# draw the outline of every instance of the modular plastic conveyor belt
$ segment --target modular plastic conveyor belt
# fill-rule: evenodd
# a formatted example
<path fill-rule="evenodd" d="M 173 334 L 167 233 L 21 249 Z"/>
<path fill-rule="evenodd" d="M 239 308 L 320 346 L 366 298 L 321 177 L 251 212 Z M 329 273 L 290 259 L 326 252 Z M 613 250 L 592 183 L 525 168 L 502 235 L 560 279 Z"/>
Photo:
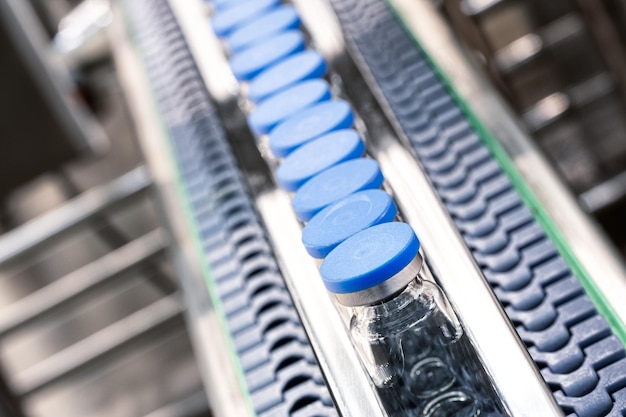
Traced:
<path fill-rule="evenodd" d="M 601 314 L 597 311 L 580 284 L 532 214 L 441 80 L 383 0 L 331 0 L 353 53 L 359 55 L 358 64 L 367 67 L 395 115 L 410 144 L 482 270 L 565 413 L 581 417 L 626 416 L 626 351 Z M 259 415 L 327 416 L 337 415 L 311 349 L 235 163 L 222 128 L 176 22 L 165 0 L 127 1 L 127 13 L 138 44 L 144 57 L 170 137 L 190 208 L 213 277 L 207 281 L 212 294 L 220 299 L 214 304 L 221 305 L 255 412 Z"/>
<path fill-rule="evenodd" d="M 126 13 L 132 27 L 134 37 L 144 57 L 147 70 L 152 82 L 158 106 L 162 113 L 178 166 L 182 184 L 211 275 L 207 280 L 211 293 L 218 298 L 213 304 L 221 307 L 245 381 L 255 415 L 304 417 L 337 415 L 313 353 L 271 251 L 229 147 L 223 130 L 173 15 L 166 1 L 152 0 L 126 2 Z"/>
<path fill-rule="evenodd" d="M 503 171 L 437 75 L 385 3 L 377 0 L 331 0 L 347 38 L 369 68 L 437 191 L 475 258 L 518 332 L 565 413 L 574 413 L 580 417 L 626 416 L 626 355 L 623 346 L 585 293 L 582 286 L 525 205 Z"/>

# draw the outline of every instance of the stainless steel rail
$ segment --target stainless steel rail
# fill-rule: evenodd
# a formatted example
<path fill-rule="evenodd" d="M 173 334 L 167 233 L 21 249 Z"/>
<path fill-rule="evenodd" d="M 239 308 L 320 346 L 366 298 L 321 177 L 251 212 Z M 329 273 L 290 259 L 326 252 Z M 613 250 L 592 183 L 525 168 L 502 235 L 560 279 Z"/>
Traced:
<path fill-rule="evenodd" d="M 606 181 L 586 191 L 580 195 L 579 200 L 583 207 L 585 207 L 588 212 L 593 213 L 600 211 L 609 207 L 626 197 L 626 172 L 622 172 Z"/>
<path fill-rule="evenodd" d="M 0 265 L 12 263 L 52 243 L 71 231 L 87 222 L 103 210 L 107 209 L 141 195 L 148 190 L 153 181 L 145 167 L 140 166 L 116 179 L 110 183 L 102 186 L 95 187 L 58 208 L 48 213 L 44 214 L 5 234 L 0 239 Z"/>
<path fill-rule="evenodd" d="M 169 404 L 159 409 L 154 411 L 144 417 L 204 417 L 209 415 L 209 405 L 204 391 L 199 391 L 175 403 Z"/>
<path fill-rule="evenodd" d="M 39 290 L 0 310 L 0 337 L 18 329 L 47 314 L 67 305 L 67 303 L 96 291 L 104 285 L 145 264 L 164 252 L 167 246 L 167 240 L 163 231 L 157 229 L 107 254 L 101 258 L 75 271 Z"/>
<path fill-rule="evenodd" d="M 30 3 L 19 0 L 5 0 L 0 3 L 0 24 L 5 25 L 9 29 L 25 60 L 27 70 L 31 71 L 43 94 L 44 99 L 47 100 L 48 108 L 63 126 L 69 139 L 79 149 L 90 149 L 96 154 L 101 153 L 107 149 L 109 145 L 107 136 L 92 114 L 87 111 L 85 107 L 76 100 L 70 100 L 70 89 L 73 84 L 70 78 L 70 72 L 60 56 L 51 47 L 47 36 Z"/>
<path fill-rule="evenodd" d="M 514 41 L 498 50 L 494 54 L 494 59 L 499 71 L 506 74 L 511 73 L 523 66 L 534 60 L 544 52 L 558 46 L 563 43 L 584 34 L 584 23 L 578 15 L 571 13 L 561 17 L 533 33 L 526 34 Z"/>
<path fill-rule="evenodd" d="M 462 10 L 467 14 L 471 16 L 476 16 L 489 11 L 494 8 L 503 3 L 503 0 L 462 0 Z"/>
<path fill-rule="evenodd" d="M 362 118 L 368 133 L 368 150 L 378 161 L 405 219 L 412 225 L 423 242 L 426 255 L 434 272 L 460 317 L 468 335 L 511 416 L 559 416 L 563 415 L 521 341 L 500 306 L 431 185 L 426 173 L 420 168 L 414 157 L 401 143 L 401 129 L 392 127 L 397 121 L 373 77 L 361 62 L 357 51 L 348 51 L 335 15 L 326 0 L 294 0 L 315 43 L 342 78 L 346 92 Z M 351 59 L 348 53 L 352 54 L 358 70 Z"/>
<path fill-rule="evenodd" d="M 455 84 L 457 91 L 491 132 L 499 140 L 534 193 L 557 227 L 583 268 L 590 277 L 604 299 L 624 325 L 626 318 L 626 267 L 609 239 L 581 208 L 573 195 L 569 192 L 516 119 L 509 107 L 482 73 L 476 68 L 439 14 L 428 2 L 405 0 L 388 0 L 404 18 L 406 25 L 420 40 L 431 57 Z"/>
<path fill-rule="evenodd" d="M 288 194 L 277 188 L 262 167 L 243 166 L 248 180 L 255 195 L 257 208 L 266 227 L 281 270 L 339 411 L 342 416 L 369 417 L 385 415 L 365 370 L 360 364 L 358 357 L 349 339 L 343 319 L 325 290 L 315 263 L 302 246 L 295 243 L 300 241 L 301 227 L 292 210 Z M 210 29 L 200 1 L 169 0 L 210 93 L 222 108 L 235 109 L 238 89 L 218 41 Z M 253 137 L 249 135 L 248 145 L 253 144 L 249 151 L 258 153 Z M 227 127 L 238 128 L 237 121 L 230 120 Z M 245 118 L 239 117 L 239 123 L 245 123 Z M 238 137 L 239 142 L 247 138 Z"/>
<path fill-rule="evenodd" d="M 177 319 L 181 319 L 179 323 L 182 329 L 182 308 L 178 295 L 174 294 L 163 298 L 146 307 L 55 354 L 16 375 L 12 381 L 15 391 L 21 396 L 30 395 L 72 374 L 97 361 L 109 356 L 133 343 L 142 343 L 145 337 L 161 330 L 168 325 L 173 325 Z"/>
<path fill-rule="evenodd" d="M 301 227 L 294 215 L 288 194 L 278 189 L 257 196 L 257 207 L 265 223 L 282 272 L 304 325 L 338 409 L 344 417 L 351 416 L 362 417 L 387 415 L 378 403 L 368 376 L 360 363 L 349 337 L 342 318 L 322 283 L 316 264 L 301 244 Z"/>
<path fill-rule="evenodd" d="M 615 84 L 609 74 L 605 73 L 601 73 L 568 88 L 563 91 L 553 93 L 542 99 L 524 111 L 523 118 L 529 130 L 535 132 L 557 122 L 562 119 L 574 108 L 580 108 L 591 103 L 607 97 L 614 91 Z"/>
<path fill-rule="evenodd" d="M 248 417 L 253 415 L 248 405 L 233 362 L 227 337 L 207 293 L 202 266 L 202 260 L 196 247 L 176 186 L 176 171 L 170 156 L 167 144 L 168 139 L 162 127 L 161 119 L 153 101 L 147 77 L 142 70 L 143 64 L 131 45 L 119 10 L 115 10 L 116 18 L 111 30 L 114 58 L 138 132 L 139 140 L 152 175 L 158 200 L 165 221 L 172 236 L 172 252 L 184 299 L 187 324 L 213 415 L 232 417 Z"/>

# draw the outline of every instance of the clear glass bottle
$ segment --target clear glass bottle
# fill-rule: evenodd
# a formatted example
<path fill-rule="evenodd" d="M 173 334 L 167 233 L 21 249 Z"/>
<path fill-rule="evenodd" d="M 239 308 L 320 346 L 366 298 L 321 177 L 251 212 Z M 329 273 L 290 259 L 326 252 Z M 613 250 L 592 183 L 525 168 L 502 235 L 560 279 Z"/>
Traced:
<path fill-rule="evenodd" d="M 458 319 L 442 291 L 434 282 L 424 279 L 423 259 L 419 253 L 419 241 L 410 226 L 399 222 L 374 226 L 355 235 L 338 246 L 328 255 L 320 269 L 326 286 L 335 296 L 339 303 L 351 308 L 350 330 L 353 341 L 362 361 L 379 393 L 382 403 L 391 416 L 440 417 L 470 417 L 500 415 L 487 397 L 483 398 L 468 370 L 471 360 L 466 349 L 458 348 L 467 342 Z"/>

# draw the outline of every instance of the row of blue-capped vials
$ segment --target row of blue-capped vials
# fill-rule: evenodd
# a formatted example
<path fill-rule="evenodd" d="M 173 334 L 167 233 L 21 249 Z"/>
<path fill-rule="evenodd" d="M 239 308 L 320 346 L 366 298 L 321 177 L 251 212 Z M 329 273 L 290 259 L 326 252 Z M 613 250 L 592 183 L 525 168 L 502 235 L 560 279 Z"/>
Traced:
<path fill-rule="evenodd" d="M 281 161 L 275 175 L 281 187 L 293 194 L 292 204 L 297 217 L 307 224 L 303 232 L 303 241 L 310 254 L 317 258 L 325 258 L 335 246 L 357 232 L 374 225 L 393 221 L 398 211 L 390 196 L 380 189 L 384 180 L 378 164 L 372 159 L 364 157 L 365 146 L 358 132 L 353 129 L 354 116 L 349 104 L 342 99 L 333 99 L 330 86 L 323 78 L 327 71 L 326 61 L 318 52 L 307 49 L 303 34 L 299 30 L 300 20 L 294 8 L 274 0 L 263 0 L 252 3 L 242 0 L 223 0 L 214 2 L 216 10 L 212 22 L 215 33 L 223 39 L 231 57 L 230 62 L 233 73 L 240 82 L 247 83 L 246 96 L 255 105 L 249 116 L 249 125 L 256 136 L 267 135 L 271 152 Z"/>
<path fill-rule="evenodd" d="M 334 98 L 329 84 L 324 78 L 328 70 L 325 60 L 317 51 L 307 49 L 298 14 L 294 7 L 275 0 L 214 0 L 211 24 L 216 35 L 221 38 L 230 57 L 231 69 L 253 107 L 248 116 L 249 127 L 258 138 L 265 137 L 273 154 L 280 162 L 275 174 L 281 187 L 292 194 L 292 205 L 297 218 L 305 224 L 301 240 L 310 255 L 323 260 L 320 270 L 325 286 L 341 304 L 352 308 L 351 335 L 363 362 L 379 391 L 386 408 L 393 415 L 428 416 L 476 416 L 487 414 L 475 390 L 463 383 L 467 369 L 459 365 L 461 349 L 455 348 L 462 335 L 462 329 L 443 293 L 433 282 L 422 279 L 423 261 L 419 253 L 420 243 L 410 225 L 396 221 L 397 209 L 391 196 L 382 189 L 384 178 L 376 160 L 366 157 L 364 141 L 353 127 L 355 117 L 350 106 L 345 100 Z"/>

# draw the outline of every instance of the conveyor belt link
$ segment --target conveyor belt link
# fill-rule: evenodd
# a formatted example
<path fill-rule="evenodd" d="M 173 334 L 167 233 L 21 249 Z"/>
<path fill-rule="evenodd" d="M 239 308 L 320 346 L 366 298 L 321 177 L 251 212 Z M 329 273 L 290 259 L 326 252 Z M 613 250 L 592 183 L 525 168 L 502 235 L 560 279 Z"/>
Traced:
<path fill-rule="evenodd" d="M 368 66 L 416 154 L 432 180 L 433 184 L 491 285 L 565 413 L 581 417 L 626 416 L 626 354 L 622 345 L 586 295 L 581 285 L 534 218 L 441 81 L 384 2 L 379 0 L 331 0 L 350 44 Z"/>
<path fill-rule="evenodd" d="M 188 205 L 197 228 L 196 232 L 204 247 L 205 260 L 210 266 L 212 277 L 207 277 L 209 286 L 217 297 L 239 361 L 254 413 L 260 416 L 337 416 L 336 412 L 316 360 L 256 214 L 227 142 L 225 135 L 170 8 L 165 0 L 126 1 L 126 11 L 135 39 L 144 58 L 171 141 Z"/>
<path fill-rule="evenodd" d="M 582 287 L 543 232 L 441 82 L 383 2 L 375 0 L 331 0 L 349 40 L 364 58 L 426 171 L 496 293 L 565 412 L 580 416 L 623 416 L 626 411 L 626 361 L 624 349 L 586 295 Z M 224 135 L 180 33 L 165 2 L 145 1 L 134 7 L 139 37 L 177 154 L 182 177 L 213 274 L 256 412 L 268 415 L 331 415 L 335 412 L 309 346 L 225 140 Z"/>

